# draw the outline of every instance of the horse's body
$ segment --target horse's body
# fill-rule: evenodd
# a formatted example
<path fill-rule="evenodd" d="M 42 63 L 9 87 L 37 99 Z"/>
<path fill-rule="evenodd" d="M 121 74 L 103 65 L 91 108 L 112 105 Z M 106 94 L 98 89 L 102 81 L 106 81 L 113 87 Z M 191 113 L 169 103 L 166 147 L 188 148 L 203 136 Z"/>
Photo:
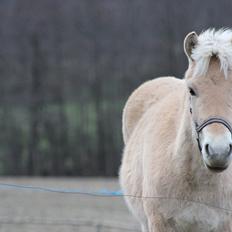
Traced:
<path fill-rule="evenodd" d="M 145 83 L 133 92 L 126 104 L 123 115 L 123 134 L 125 146 L 120 175 L 120 182 L 125 195 L 131 195 L 125 198 L 129 207 L 141 224 L 143 232 L 213 232 L 222 231 L 227 232 L 231 231 L 232 212 L 215 208 L 218 207 L 232 209 L 232 167 L 230 166 L 224 171 L 220 173 L 211 172 L 205 167 L 202 156 L 206 150 L 200 151 L 196 140 L 195 126 L 190 111 L 189 94 L 187 85 L 192 76 L 196 64 L 191 64 L 186 74 L 186 78 L 182 80 L 171 77 L 159 78 Z M 224 77 L 220 70 L 218 59 L 210 59 L 207 75 L 201 78 L 209 79 L 208 81 L 219 88 L 218 92 L 214 96 L 219 98 L 222 88 L 232 84 L 232 76 Z M 230 132 L 223 125 L 215 123 L 204 128 L 202 133 L 210 133 L 207 131 L 219 132 L 224 135 Z M 211 105 L 207 105 L 210 113 L 206 112 L 197 119 L 201 120 L 215 112 L 210 110 Z M 219 106 L 216 113 L 222 114 Z M 201 142 L 203 147 L 203 135 L 201 135 Z M 222 113 L 223 118 L 228 115 Z"/>

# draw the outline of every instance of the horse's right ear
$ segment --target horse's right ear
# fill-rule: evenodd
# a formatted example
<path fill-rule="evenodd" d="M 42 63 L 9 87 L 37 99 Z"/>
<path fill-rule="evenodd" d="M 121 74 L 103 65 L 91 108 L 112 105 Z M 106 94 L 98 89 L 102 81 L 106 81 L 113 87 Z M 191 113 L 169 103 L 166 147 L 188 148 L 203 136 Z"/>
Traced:
<path fill-rule="evenodd" d="M 198 34 L 197 36 L 196 32 L 191 32 L 188 34 L 187 35 L 184 40 L 184 49 L 185 53 L 187 56 L 189 60 L 189 61 L 193 61 L 193 58 L 191 57 L 192 53 L 192 51 L 197 44 L 198 42 Z"/>

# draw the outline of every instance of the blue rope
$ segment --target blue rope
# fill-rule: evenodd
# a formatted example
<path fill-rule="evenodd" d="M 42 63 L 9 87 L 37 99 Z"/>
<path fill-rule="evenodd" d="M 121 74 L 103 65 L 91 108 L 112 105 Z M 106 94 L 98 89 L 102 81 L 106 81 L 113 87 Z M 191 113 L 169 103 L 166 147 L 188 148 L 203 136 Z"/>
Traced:
<path fill-rule="evenodd" d="M 125 194 L 120 190 L 116 191 L 111 191 L 106 189 L 102 189 L 97 191 L 83 191 L 79 189 L 75 189 L 57 188 L 44 187 L 36 186 L 24 185 L 5 183 L 1 183 L 0 181 L 0 189 L 14 189 L 23 190 L 21 189 L 29 190 L 46 192 L 61 193 L 84 195 L 94 196 L 99 197 L 124 197 L 122 196 L 129 197 L 146 199 L 150 199 L 171 200 L 175 200 L 184 201 L 197 204 L 202 205 L 220 210 L 226 211 L 232 214 L 232 209 L 220 207 L 221 206 L 212 205 L 204 202 L 188 199 L 184 199 L 173 197 L 153 196 L 140 196 Z"/>
<path fill-rule="evenodd" d="M 44 187 L 36 186 L 24 185 L 14 184 L 4 183 L 0 183 L 0 188 L 3 189 L 21 189 L 37 191 L 49 192 L 60 193 L 78 194 L 81 195 L 87 195 L 103 197 L 119 197 L 123 196 L 123 194 L 121 190 L 114 191 L 106 190 L 108 189 L 103 189 L 96 191 L 84 191 L 77 189 L 56 188 Z"/>

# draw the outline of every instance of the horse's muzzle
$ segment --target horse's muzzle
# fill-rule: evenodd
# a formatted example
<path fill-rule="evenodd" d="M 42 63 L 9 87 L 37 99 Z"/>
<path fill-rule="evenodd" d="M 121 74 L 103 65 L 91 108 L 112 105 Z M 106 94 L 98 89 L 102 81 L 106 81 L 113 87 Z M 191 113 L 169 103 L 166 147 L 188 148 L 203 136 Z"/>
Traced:
<path fill-rule="evenodd" d="M 230 144 L 222 149 L 217 150 L 212 147 L 208 144 L 207 143 L 204 147 L 204 151 L 206 155 L 206 159 L 204 161 L 206 166 L 209 170 L 217 172 L 221 172 L 225 170 L 229 165 L 231 159 L 232 149 L 232 145 Z"/>
<path fill-rule="evenodd" d="M 228 165 L 221 167 L 215 167 L 217 166 L 213 167 L 206 164 L 206 166 L 210 171 L 215 172 L 221 172 L 227 169 L 228 167 Z"/>

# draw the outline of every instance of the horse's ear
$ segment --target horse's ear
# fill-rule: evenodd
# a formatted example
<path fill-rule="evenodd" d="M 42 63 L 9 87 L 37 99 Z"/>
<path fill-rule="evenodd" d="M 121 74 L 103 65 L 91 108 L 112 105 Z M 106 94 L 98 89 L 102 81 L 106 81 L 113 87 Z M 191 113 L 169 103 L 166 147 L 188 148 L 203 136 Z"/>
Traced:
<path fill-rule="evenodd" d="M 189 35 L 188 33 L 184 40 L 184 49 L 185 53 L 190 61 L 193 61 L 193 58 L 191 57 L 192 53 L 192 49 L 195 47 L 198 42 L 198 34 L 197 36 L 196 32 L 192 31 L 194 32 L 190 32 Z"/>

